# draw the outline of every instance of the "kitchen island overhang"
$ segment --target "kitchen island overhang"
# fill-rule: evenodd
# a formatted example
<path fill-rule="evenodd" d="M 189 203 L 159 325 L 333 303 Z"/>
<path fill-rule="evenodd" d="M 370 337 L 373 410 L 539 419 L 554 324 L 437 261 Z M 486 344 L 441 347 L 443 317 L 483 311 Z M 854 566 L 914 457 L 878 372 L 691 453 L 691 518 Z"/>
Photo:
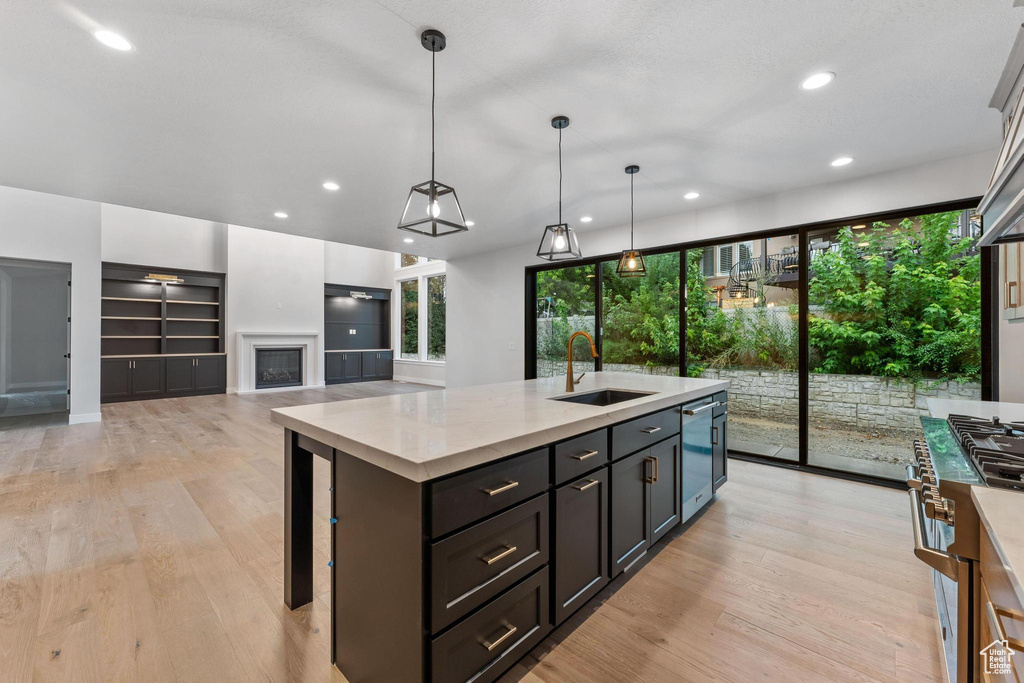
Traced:
<path fill-rule="evenodd" d="M 332 497 L 332 656 L 349 680 L 492 680 L 540 642 L 554 627 L 634 563 L 669 530 L 705 504 L 725 478 L 727 381 L 595 372 L 584 377 L 574 394 L 610 389 L 647 394 L 605 407 L 555 400 L 567 394 L 561 377 L 286 408 L 272 411 L 272 420 L 285 428 L 285 601 L 292 610 L 312 600 L 312 457 L 318 455 L 330 461 Z"/>

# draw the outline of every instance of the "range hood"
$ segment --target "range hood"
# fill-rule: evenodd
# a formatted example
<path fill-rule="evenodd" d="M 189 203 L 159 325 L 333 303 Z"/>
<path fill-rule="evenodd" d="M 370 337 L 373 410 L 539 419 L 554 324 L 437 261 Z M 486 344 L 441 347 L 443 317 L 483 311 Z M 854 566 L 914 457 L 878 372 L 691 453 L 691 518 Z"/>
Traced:
<path fill-rule="evenodd" d="M 1004 138 L 988 188 L 978 207 L 978 213 L 982 215 L 983 234 L 978 244 L 984 246 L 1024 240 L 1024 159 L 1024 127 L 1021 120 L 1024 116 L 1022 101 L 1024 94 L 1024 26 L 1019 31 L 989 105 L 1002 113 Z M 1014 6 L 1024 5 L 1024 0 L 1015 0 Z"/>

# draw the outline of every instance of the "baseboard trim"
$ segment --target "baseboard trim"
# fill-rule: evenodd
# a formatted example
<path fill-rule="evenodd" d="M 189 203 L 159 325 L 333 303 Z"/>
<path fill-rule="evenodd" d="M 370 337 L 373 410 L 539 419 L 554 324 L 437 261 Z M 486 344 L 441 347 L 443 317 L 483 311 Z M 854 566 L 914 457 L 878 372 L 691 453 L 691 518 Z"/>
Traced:
<path fill-rule="evenodd" d="M 87 423 L 102 422 L 102 413 L 93 413 L 91 414 L 70 414 L 68 418 L 68 425 Z"/>
<path fill-rule="evenodd" d="M 407 376 L 393 375 L 392 380 L 396 381 L 437 386 L 443 388 L 445 387 L 445 381 L 443 380 L 430 379 Z"/>

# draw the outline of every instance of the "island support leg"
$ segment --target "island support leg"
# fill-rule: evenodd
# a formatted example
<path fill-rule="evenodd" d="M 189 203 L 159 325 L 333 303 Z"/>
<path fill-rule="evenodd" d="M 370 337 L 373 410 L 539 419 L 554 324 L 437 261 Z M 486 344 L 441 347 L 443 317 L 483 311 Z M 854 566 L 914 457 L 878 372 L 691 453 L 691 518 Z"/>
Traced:
<path fill-rule="evenodd" d="M 284 435 L 284 595 L 286 605 L 293 610 L 312 601 L 313 597 L 313 454 L 298 445 L 298 434 L 286 428 Z"/>

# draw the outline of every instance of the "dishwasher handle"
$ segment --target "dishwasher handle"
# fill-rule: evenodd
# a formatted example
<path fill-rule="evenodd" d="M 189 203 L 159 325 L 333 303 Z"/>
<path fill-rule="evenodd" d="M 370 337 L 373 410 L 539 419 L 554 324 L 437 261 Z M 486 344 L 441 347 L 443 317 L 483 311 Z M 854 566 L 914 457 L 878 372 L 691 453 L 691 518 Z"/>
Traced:
<path fill-rule="evenodd" d="M 693 416 L 701 413 L 705 411 L 722 405 L 720 401 L 716 401 L 693 409 L 688 409 L 684 408 L 681 413 L 688 416 Z"/>
<path fill-rule="evenodd" d="M 911 503 L 911 519 L 914 541 L 914 554 L 929 566 L 955 582 L 959 579 L 959 565 L 961 561 L 958 557 L 950 553 L 938 550 L 927 545 L 925 539 L 921 509 L 921 498 L 920 491 L 912 487 L 907 490 Z"/>

